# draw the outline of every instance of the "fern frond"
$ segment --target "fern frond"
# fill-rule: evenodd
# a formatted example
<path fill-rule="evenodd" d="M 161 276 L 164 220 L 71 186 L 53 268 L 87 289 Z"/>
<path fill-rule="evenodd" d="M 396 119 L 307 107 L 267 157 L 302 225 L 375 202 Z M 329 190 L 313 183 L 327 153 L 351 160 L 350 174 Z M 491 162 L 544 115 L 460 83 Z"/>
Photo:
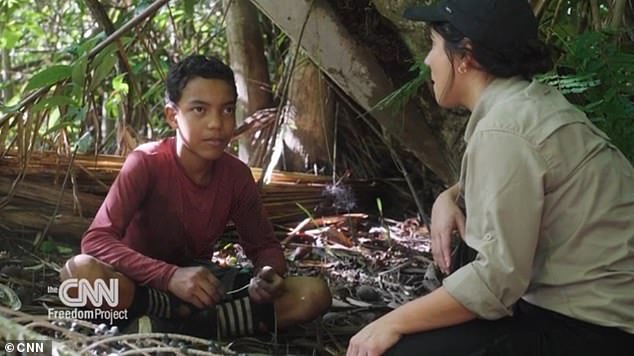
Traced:
<path fill-rule="evenodd" d="M 403 108 L 411 98 L 418 94 L 418 91 L 421 86 L 429 77 L 429 69 L 423 62 L 416 62 L 410 69 L 410 71 L 418 70 L 418 74 L 415 78 L 411 80 L 385 97 L 372 107 L 370 111 L 388 109 L 395 112 Z"/>

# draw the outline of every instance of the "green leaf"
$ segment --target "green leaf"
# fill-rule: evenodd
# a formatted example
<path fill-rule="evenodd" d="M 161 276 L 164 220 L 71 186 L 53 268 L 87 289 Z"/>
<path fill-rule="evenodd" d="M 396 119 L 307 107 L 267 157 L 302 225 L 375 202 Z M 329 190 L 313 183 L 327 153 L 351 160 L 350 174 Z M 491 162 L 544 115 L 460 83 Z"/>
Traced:
<path fill-rule="evenodd" d="M 78 106 L 76 102 L 72 98 L 65 96 L 51 96 L 40 100 L 34 105 L 31 110 L 35 112 L 45 109 L 49 109 L 54 107 L 58 107 L 66 105 L 71 106 Z"/>
<path fill-rule="evenodd" d="M 100 33 L 94 37 L 89 39 L 82 43 L 77 47 L 77 54 L 81 56 L 87 53 L 93 48 L 94 48 L 97 43 L 97 42 L 105 37 L 103 33 Z"/>
<path fill-rule="evenodd" d="M 141 99 L 143 100 L 147 100 L 153 96 L 161 93 L 161 92 L 164 88 L 164 84 L 161 82 L 157 82 L 153 84 L 152 84 L 148 90 L 142 95 Z"/>
<path fill-rule="evenodd" d="M 46 87 L 50 86 L 70 77 L 72 71 L 72 67 L 67 65 L 54 65 L 39 72 L 32 77 L 29 81 L 25 89 L 25 91 Z"/>
<path fill-rule="evenodd" d="M 92 80 L 89 87 L 89 90 L 94 90 L 97 86 L 101 84 L 101 83 L 112 70 L 117 60 L 116 56 L 112 55 L 104 59 L 95 70 Z"/>
<path fill-rule="evenodd" d="M 76 62 L 73 66 L 72 73 L 72 82 L 79 88 L 83 88 L 84 84 L 87 67 L 87 61 L 88 63 L 87 57 L 83 56 L 78 60 Z"/>
<path fill-rule="evenodd" d="M 184 0 L 184 10 L 187 17 L 189 17 L 193 16 L 194 11 L 194 7 L 197 2 L 197 0 Z"/>
<path fill-rule="evenodd" d="M 91 64 L 91 67 L 95 68 L 101 65 L 102 62 L 107 58 L 112 57 L 116 50 L 116 48 L 115 44 L 111 44 L 107 46 L 96 55 L 93 60 Z"/>
<path fill-rule="evenodd" d="M 54 132 L 63 128 L 69 127 L 74 125 L 72 124 L 74 124 L 72 120 L 68 120 L 64 121 L 61 121 L 50 127 L 44 132 L 43 136 L 46 136 L 53 132 Z"/>
<path fill-rule="evenodd" d="M 410 69 L 410 71 L 418 71 L 417 76 L 382 99 L 371 108 L 369 111 L 390 109 L 394 111 L 402 109 L 407 103 L 407 102 L 417 94 L 420 87 L 422 86 L 429 76 L 430 72 L 429 68 L 422 62 L 416 62 Z"/>
<path fill-rule="evenodd" d="M 43 135 L 45 136 L 60 129 L 77 125 L 77 123 L 82 122 L 85 118 L 87 110 L 85 107 L 80 108 L 73 106 L 69 108 L 68 112 L 61 121 L 50 127 L 46 131 Z"/>
<path fill-rule="evenodd" d="M 57 247 L 57 246 L 53 241 L 47 240 L 46 239 L 40 246 L 40 251 L 44 253 L 51 254 L 56 253 L 58 252 Z"/>
<path fill-rule="evenodd" d="M 57 249 L 59 254 L 64 255 L 71 255 L 76 254 L 76 253 L 72 248 L 67 246 L 57 245 Z"/>

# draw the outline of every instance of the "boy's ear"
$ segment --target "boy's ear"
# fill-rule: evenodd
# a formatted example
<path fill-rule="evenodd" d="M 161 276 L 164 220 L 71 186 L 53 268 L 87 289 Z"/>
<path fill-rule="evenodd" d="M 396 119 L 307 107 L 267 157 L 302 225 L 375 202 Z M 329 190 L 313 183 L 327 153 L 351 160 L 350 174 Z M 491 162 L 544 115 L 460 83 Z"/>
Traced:
<path fill-rule="evenodd" d="M 168 124 L 172 129 L 176 129 L 178 128 L 178 124 L 176 116 L 178 110 L 173 104 L 169 103 L 165 105 L 164 110 L 165 118 Z"/>

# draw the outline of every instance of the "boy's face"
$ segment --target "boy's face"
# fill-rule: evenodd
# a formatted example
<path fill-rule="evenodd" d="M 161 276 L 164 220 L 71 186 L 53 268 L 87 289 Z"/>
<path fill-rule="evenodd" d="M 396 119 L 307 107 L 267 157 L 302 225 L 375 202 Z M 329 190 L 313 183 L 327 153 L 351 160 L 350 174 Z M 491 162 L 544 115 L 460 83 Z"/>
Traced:
<path fill-rule="evenodd" d="M 184 147 L 177 147 L 177 151 L 187 155 L 193 154 L 197 158 L 211 161 L 221 157 L 234 132 L 235 124 L 235 113 L 236 99 L 233 88 L 225 81 L 220 79 L 208 79 L 200 77 L 195 77 L 188 82 L 182 92 L 181 98 L 177 104 L 169 103 L 165 108 L 166 119 L 171 127 L 177 131 L 177 145 Z"/>

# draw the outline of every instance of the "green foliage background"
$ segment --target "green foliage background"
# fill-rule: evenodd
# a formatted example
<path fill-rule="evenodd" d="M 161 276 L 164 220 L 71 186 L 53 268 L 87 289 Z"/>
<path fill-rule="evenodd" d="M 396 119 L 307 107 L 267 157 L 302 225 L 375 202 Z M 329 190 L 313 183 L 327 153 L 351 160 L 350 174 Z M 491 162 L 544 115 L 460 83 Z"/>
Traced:
<path fill-rule="evenodd" d="M 163 120 L 163 81 L 169 64 L 184 55 L 192 53 L 213 53 L 227 60 L 224 14 L 220 1 L 181 0 L 171 1 L 119 40 L 93 56 L 90 51 L 107 36 L 87 4 L 88 0 L 66 1 L 0 0 L 0 142 L 4 148 L 26 150 L 30 148 L 61 149 L 69 150 L 77 145 L 82 152 L 123 153 L 124 139 L 140 142 L 164 136 L 168 129 Z M 555 70 L 541 79 L 559 88 L 613 139 L 630 160 L 634 160 L 634 31 L 627 24 L 634 20 L 632 5 L 628 1 L 621 25 L 614 27 L 613 1 L 546 0 L 540 13 L 541 31 L 548 43 L 559 49 Z M 99 1 L 116 30 L 146 9 L 153 2 L 148 0 Z M 263 20 L 267 55 L 274 87 L 284 64 L 285 37 Z M 420 66 L 414 66 L 422 74 L 379 105 L 408 100 L 424 81 L 426 71 Z M 33 94 L 39 92 L 37 99 L 24 104 Z"/>
<path fill-rule="evenodd" d="M 0 91 L 0 140 L 4 147 L 23 149 L 33 146 L 50 149 L 79 144 L 79 151 L 114 153 L 120 148 L 121 130 L 127 130 L 131 139 L 153 139 L 166 133 L 167 127 L 163 119 L 164 78 L 169 64 L 182 56 L 192 53 L 212 53 L 226 58 L 226 38 L 224 34 L 223 15 L 219 2 L 188 0 L 170 2 L 127 34 L 95 55 L 90 51 L 107 37 L 84 1 L 34 1 L 0 0 L 0 68 L 3 74 Z M 101 2 L 114 28 L 119 28 L 150 5 L 151 1 L 139 0 L 128 4 L 124 1 Z M 29 96 L 39 91 L 45 91 L 34 102 L 24 105 Z M 37 135 L 32 131 L 38 126 Z"/>

